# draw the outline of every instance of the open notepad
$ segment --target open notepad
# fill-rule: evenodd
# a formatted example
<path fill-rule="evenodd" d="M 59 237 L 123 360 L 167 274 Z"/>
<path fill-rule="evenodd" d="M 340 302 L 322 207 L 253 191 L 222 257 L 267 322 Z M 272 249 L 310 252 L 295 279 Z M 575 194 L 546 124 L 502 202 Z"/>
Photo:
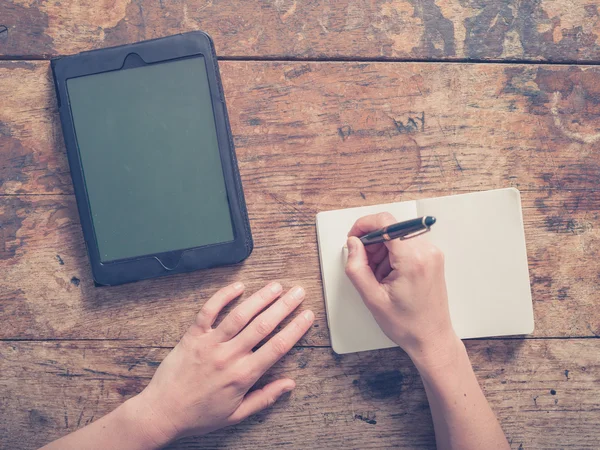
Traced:
<path fill-rule="evenodd" d="M 399 221 L 430 215 L 438 219 L 430 232 L 416 239 L 428 239 L 445 253 L 445 268 L 451 318 L 455 330 L 461 338 L 527 334 L 533 331 L 533 312 L 519 190 L 510 188 L 467 194 L 323 212 L 317 214 L 317 232 L 327 314 L 333 350 L 338 354 L 385 348 L 395 346 L 383 333 L 344 272 L 345 256 L 343 249 L 347 234 L 355 221 L 362 216 L 388 211 Z"/>

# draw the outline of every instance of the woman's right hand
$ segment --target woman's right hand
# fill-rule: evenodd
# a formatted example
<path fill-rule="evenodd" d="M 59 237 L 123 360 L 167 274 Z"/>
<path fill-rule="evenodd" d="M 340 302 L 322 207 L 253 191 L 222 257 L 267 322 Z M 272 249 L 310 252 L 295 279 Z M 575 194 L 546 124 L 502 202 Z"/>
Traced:
<path fill-rule="evenodd" d="M 349 234 L 348 244 L 349 254 L 346 269 L 347 274 L 386 335 L 404 349 L 411 358 L 420 373 L 431 408 L 438 449 L 479 449 L 483 448 L 506 449 L 510 448 L 499 424 L 488 404 L 475 377 L 464 346 L 453 330 L 449 312 L 444 271 L 444 258 L 440 250 L 421 237 L 405 240 L 395 240 L 365 247 L 357 237 L 395 223 L 394 217 L 389 212 L 360 218 L 354 225 Z"/>
<path fill-rule="evenodd" d="M 345 272 L 380 326 L 387 336 L 405 350 L 418 367 L 425 364 L 437 366 L 449 361 L 455 352 L 462 344 L 453 330 L 449 313 L 444 272 L 444 254 L 436 247 L 423 238 L 418 237 L 406 240 L 392 240 L 384 243 L 371 245 L 365 247 L 357 237 L 395 223 L 395 218 L 389 213 L 382 213 L 361 218 L 354 225 L 348 235 L 348 259 Z"/>

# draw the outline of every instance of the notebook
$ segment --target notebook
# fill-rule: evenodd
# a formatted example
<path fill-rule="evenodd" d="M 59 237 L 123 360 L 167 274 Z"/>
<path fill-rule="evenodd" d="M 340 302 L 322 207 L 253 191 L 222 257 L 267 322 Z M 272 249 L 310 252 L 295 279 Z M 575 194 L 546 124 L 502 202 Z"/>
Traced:
<path fill-rule="evenodd" d="M 346 255 L 343 249 L 347 234 L 354 222 L 362 216 L 388 211 L 399 221 L 430 215 L 438 220 L 429 232 L 416 239 L 428 239 L 445 253 L 445 271 L 451 319 L 455 330 L 461 338 L 470 338 L 528 334 L 533 331 L 534 321 L 520 195 L 518 189 L 508 188 L 481 192 L 323 212 L 317 214 L 316 224 L 327 316 L 333 350 L 340 354 L 392 347 L 396 345 L 381 330 L 344 272 Z"/>

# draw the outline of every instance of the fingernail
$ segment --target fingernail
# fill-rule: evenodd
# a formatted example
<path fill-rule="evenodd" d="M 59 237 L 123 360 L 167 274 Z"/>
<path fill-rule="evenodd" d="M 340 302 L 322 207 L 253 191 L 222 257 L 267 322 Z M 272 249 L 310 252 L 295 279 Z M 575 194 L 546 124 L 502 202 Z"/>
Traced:
<path fill-rule="evenodd" d="M 272 285 L 271 283 L 270 290 L 275 294 L 281 292 L 282 288 L 281 284 L 277 283 L 273 283 Z"/>
<path fill-rule="evenodd" d="M 293 288 L 290 294 L 292 297 L 293 298 L 297 300 L 301 299 L 304 295 L 304 289 L 301 287 L 298 286 Z"/>
<path fill-rule="evenodd" d="M 284 388 L 283 393 L 287 393 L 292 391 L 295 387 L 296 386 L 288 386 Z"/>
<path fill-rule="evenodd" d="M 233 286 L 234 289 L 237 290 L 242 290 L 244 287 L 243 283 L 239 282 L 236 282 Z"/>
<path fill-rule="evenodd" d="M 312 321 L 314 319 L 314 315 L 312 311 L 308 310 L 303 313 L 304 318 L 308 321 Z"/>

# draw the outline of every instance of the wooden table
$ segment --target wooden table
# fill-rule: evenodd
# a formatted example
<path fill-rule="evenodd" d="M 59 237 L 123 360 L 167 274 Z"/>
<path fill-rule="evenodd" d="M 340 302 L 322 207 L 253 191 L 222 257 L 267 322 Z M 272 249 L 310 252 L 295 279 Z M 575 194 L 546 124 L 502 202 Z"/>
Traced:
<path fill-rule="evenodd" d="M 533 336 L 470 341 L 466 344 L 480 382 L 513 448 L 597 448 L 600 435 L 600 308 L 598 304 L 600 240 L 600 68 L 600 16 L 595 3 L 570 0 L 467 2 L 452 0 L 269 1 L 155 0 L 9 0 L 0 2 L 0 309 L 0 448 L 34 448 L 93 421 L 142 389 L 204 302 L 219 286 L 240 278 L 253 290 L 276 278 L 286 286 L 299 283 L 307 288 L 307 303 L 316 313 L 316 323 L 297 347 L 268 374 L 270 378 L 284 374 L 298 380 L 292 396 L 238 426 L 175 444 L 170 448 L 256 448 L 280 446 L 290 448 L 433 448 L 432 422 L 420 378 L 404 353 L 398 349 L 337 356 L 330 349 L 318 262 L 314 222 L 317 211 L 514 186 L 522 193 L 536 326 Z M 49 57 L 197 29 L 205 30 L 215 39 L 255 242 L 255 251 L 244 264 L 109 288 L 94 288 L 80 229 L 49 70 Z"/>

